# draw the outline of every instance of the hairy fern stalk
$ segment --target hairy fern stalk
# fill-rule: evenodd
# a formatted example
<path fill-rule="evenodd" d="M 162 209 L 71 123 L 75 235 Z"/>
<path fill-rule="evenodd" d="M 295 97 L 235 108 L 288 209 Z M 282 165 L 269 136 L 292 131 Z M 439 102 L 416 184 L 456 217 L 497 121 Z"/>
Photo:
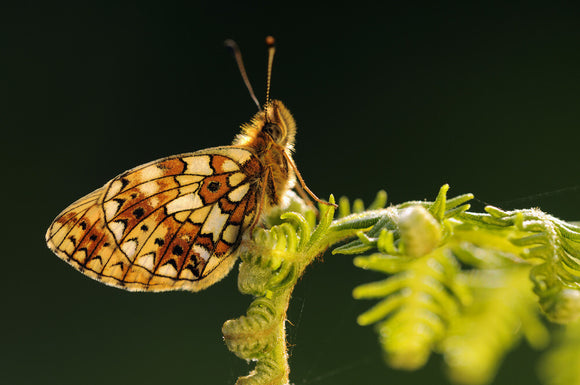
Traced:
<path fill-rule="evenodd" d="M 533 348 L 543 349 L 551 339 L 543 319 L 569 326 L 562 333 L 577 341 L 579 336 L 580 300 L 580 227 L 555 218 L 536 209 L 504 211 L 489 205 L 482 214 L 469 212 L 470 193 L 447 200 L 448 185 L 443 185 L 434 201 L 413 201 L 387 207 L 386 193 L 379 192 L 374 202 L 366 209 L 361 201 L 340 200 L 337 216 L 332 206 L 321 206 L 318 218 L 314 210 L 291 194 L 289 206 L 267 217 L 267 228 L 258 230 L 243 242 L 238 280 L 239 291 L 254 296 L 245 316 L 224 323 L 222 330 L 227 347 L 240 358 L 255 362 L 254 371 L 236 381 L 238 385 L 289 384 L 289 370 L 285 329 L 286 313 L 294 286 L 308 264 L 331 247 L 334 254 L 354 255 L 354 266 L 384 273 L 386 279 L 360 285 L 352 291 L 355 299 L 379 301 L 356 320 L 361 326 L 374 325 L 387 364 L 395 368 L 413 371 L 423 366 L 433 352 L 444 355 L 450 380 L 457 384 L 476 385 L 489 383 L 506 353 L 524 337 Z M 569 365 L 557 357 L 580 357 L 580 349 L 561 336 L 544 361 L 542 375 L 547 385 L 580 383 L 578 365 Z"/>

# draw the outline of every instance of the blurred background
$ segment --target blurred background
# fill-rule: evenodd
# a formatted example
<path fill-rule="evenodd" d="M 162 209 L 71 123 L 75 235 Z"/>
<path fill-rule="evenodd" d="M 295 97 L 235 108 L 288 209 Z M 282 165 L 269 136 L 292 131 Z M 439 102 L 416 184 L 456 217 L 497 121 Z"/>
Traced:
<path fill-rule="evenodd" d="M 474 210 L 490 204 L 509 209 L 536 206 L 563 219 L 580 220 L 580 164 L 578 153 L 580 114 L 580 14 L 574 5 L 535 7 L 526 2 L 508 6 L 401 4 L 376 8 L 349 3 L 326 6 L 217 1 L 210 3 L 128 2 L 34 3 L 3 4 L 0 10 L 0 71 L 4 172 L 2 194 L 4 215 L 0 384 L 232 384 L 251 367 L 228 352 L 221 339 L 221 323 L 244 313 L 251 299 L 236 291 L 237 268 L 225 280 L 200 293 L 135 294 L 104 286 L 74 271 L 46 248 L 43 235 L 54 217 L 71 202 L 97 188 L 124 170 L 156 158 L 230 143 L 238 130 L 256 111 L 229 52 L 222 45 L 226 38 L 236 39 L 242 50 L 248 73 L 259 98 L 264 101 L 266 66 L 265 36 L 271 34 L 278 40 L 270 95 L 285 102 L 299 124 L 295 160 L 309 187 L 322 197 L 345 195 L 370 201 L 379 189 L 387 190 L 391 203 L 434 198 L 441 184 L 450 183 L 450 194 L 475 193 Z M 356 316 L 373 304 L 351 299 L 352 288 L 381 276 L 354 268 L 349 257 L 327 255 L 309 268 L 297 286 L 289 313 L 291 381 L 301 384 L 447 383 L 440 358 L 434 355 L 424 370 L 410 373 L 392 371 L 384 365 L 374 331 L 356 325 Z M 493 384 L 539 384 L 534 371 L 539 354 L 523 344 L 508 356 Z"/>

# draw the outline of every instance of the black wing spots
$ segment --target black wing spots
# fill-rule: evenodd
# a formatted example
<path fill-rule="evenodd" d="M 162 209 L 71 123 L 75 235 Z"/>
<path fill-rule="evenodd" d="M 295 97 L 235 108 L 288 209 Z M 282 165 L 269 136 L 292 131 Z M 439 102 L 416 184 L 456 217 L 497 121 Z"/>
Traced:
<path fill-rule="evenodd" d="M 133 211 L 132 213 L 136 219 L 138 219 L 142 217 L 144 215 L 145 211 L 142 207 L 139 207 L 134 210 Z"/>
<path fill-rule="evenodd" d="M 112 200 L 118 203 L 119 203 L 119 207 L 117 208 L 117 212 L 119 211 L 125 202 L 126 201 L 125 199 L 117 198 Z"/>
<path fill-rule="evenodd" d="M 90 233 L 89 240 L 94 241 L 97 237 L 95 233 L 91 234 L 91 233 L 94 228 L 99 222 L 99 220 L 96 220 L 91 226 L 88 231 L 85 232 L 80 240 L 78 242 L 79 247 Z M 77 245 L 75 245 L 75 249 L 72 254 L 77 251 Z M 80 250 L 84 249 L 86 253 L 88 250 L 85 248 L 81 248 L 83 249 L 78 249 Z M 86 222 L 85 225 L 84 229 L 86 229 Z M 94 237 L 95 239 L 92 238 Z"/>
<path fill-rule="evenodd" d="M 73 236 L 72 235 L 68 237 L 68 238 L 75 247 L 76 248 L 77 243 L 77 239 Z"/>
<path fill-rule="evenodd" d="M 183 268 L 186 269 L 190 271 L 194 277 L 199 278 L 201 274 L 198 269 L 190 264 L 189 264 Z M 196 265 L 197 267 L 197 262 Z"/>
<path fill-rule="evenodd" d="M 109 247 L 110 245 L 110 243 L 109 242 L 105 242 L 103 245 L 103 247 Z"/>
<path fill-rule="evenodd" d="M 183 157 L 178 157 L 175 159 L 178 159 L 180 163 L 181 161 L 182 166 L 182 170 L 181 170 L 180 174 L 183 174 L 187 168 L 188 166 L 187 161 L 186 163 L 183 159 Z"/>
<path fill-rule="evenodd" d="M 161 190 L 153 194 L 146 196 L 142 199 L 138 201 L 134 202 L 131 202 L 131 204 L 121 211 L 119 206 L 119 210 L 116 212 L 115 217 L 117 217 L 125 213 L 126 211 L 131 209 L 145 201 L 160 194 L 161 194 L 175 190 L 177 190 L 183 186 L 181 186 L 177 185 L 177 187 L 169 188 L 171 189 Z M 157 210 L 166 206 L 166 203 L 163 203 L 150 212 L 148 215 L 143 218 L 143 220 L 145 219 L 152 214 Z M 138 186 L 134 186 L 133 188 L 134 188 Z"/>
<path fill-rule="evenodd" d="M 91 260 L 93 253 L 97 250 L 98 246 L 103 239 L 106 235 L 106 233 L 103 233 L 95 246 L 87 256 L 86 256 L 84 264 L 80 265 L 79 263 L 79 265 L 84 269 L 87 263 Z M 102 247 L 104 248 L 109 246 L 109 244 L 108 242 L 104 242 Z M 100 256 L 99 257 L 100 260 L 102 265 L 102 260 Z"/>
<path fill-rule="evenodd" d="M 110 227 L 110 224 L 121 223 L 123 226 L 122 235 L 124 236 L 119 240 L 117 240 L 114 234 L 112 234 L 114 239 L 118 246 L 119 244 L 119 242 L 123 241 L 126 234 L 125 233 L 127 229 L 128 221 L 127 219 L 120 219 L 110 222 L 107 226 L 108 230 L 112 233 L 112 231 Z"/>
<path fill-rule="evenodd" d="M 169 260 L 161 266 L 171 265 L 177 272 L 178 269 L 176 261 L 173 259 L 171 259 Z"/>
<path fill-rule="evenodd" d="M 221 183 L 217 181 L 211 181 L 208 185 L 207 187 L 209 191 L 214 192 L 218 191 L 220 189 L 221 185 Z"/>
<path fill-rule="evenodd" d="M 86 230 L 87 226 L 87 223 L 85 221 L 81 221 L 79 225 L 82 229 L 82 230 Z"/>
<path fill-rule="evenodd" d="M 184 255 L 183 254 L 183 248 L 179 245 L 175 245 L 172 250 L 172 254 L 178 256 Z M 176 269 L 177 271 L 177 266 Z"/>
<path fill-rule="evenodd" d="M 162 220 L 158 221 L 142 243 L 141 247 L 137 248 L 134 255 L 139 255 L 142 249 L 147 243 L 151 237 L 164 221 L 171 217 L 167 216 Z M 153 271 L 146 269 L 148 271 L 152 274 L 148 282 L 143 284 L 146 289 L 149 287 L 149 282 L 152 278 L 155 270 L 157 268 L 157 264 L 155 264 L 155 258 L 157 254 L 154 251 L 154 262 L 155 266 Z M 137 258 L 135 258 L 129 263 L 129 267 L 123 276 L 123 280 L 125 279 L 130 270 Z M 164 243 L 164 238 L 156 238 L 153 243 L 161 247 Z M 142 225 L 141 230 L 145 231 L 150 230 L 146 225 Z M 158 210 L 163 208 L 159 208 L 153 211 L 148 215 L 151 215 Z M 144 226 L 147 230 L 144 230 L 143 228 Z"/>
<path fill-rule="evenodd" d="M 164 257 L 167 252 L 169 247 L 167 247 L 166 247 L 162 254 L 159 257 L 159 261 L 154 267 L 154 274 L 152 274 L 149 278 L 147 282 L 148 286 L 151 280 L 152 280 L 160 266 L 159 266 Z M 168 246 L 171 244 L 185 223 L 186 222 L 182 222 L 179 226 L 174 233 L 169 241 L 169 242 Z M 158 238 L 154 241 L 156 241 L 161 238 Z"/>
<path fill-rule="evenodd" d="M 146 232 L 147 232 L 149 228 L 148 227 L 148 226 L 144 224 L 144 226 L 143 224 L 140 228 L 141 231 Z"/>
<path fill-rule="evenodd" d="M 96 256 L 90 260 L 99 260 L 101 265 L 103 265 L 103 261 L 101 256 L 99 255 Z M 86 267 L 86 262 L 85 265 Z"/>
<path fill-rule="evenodd" d="M 122 186 L 120 190 L 121 191 L 122 191 L 126 188 L 125 187 L 131 182 L 123 176 L 123 177 L 120 178 L 120 183 L 121 181 Z M 129 174 L 124 174 L 127 175 Z"/>
<path fill-rule="evenodd" d="M 135 199 L 136 198 L 138 194 L 136 193 L 132 193 L 130 196 L 131 199 Z"/>
<path fill-rule="evenodd" d="M 57 223 L 64 215 L 71 213 L 71 217 L 61 224 L 61 226 L 55 233 L 50 236 L 49 240 L 53 240 L 51 239 L 62 230 L 67 228 L 67 225 L 72 221 L 74 222 L 70 227 L 63 238 L 63 239 L 57 246 L 55 243 L 55 248 L 59 248 L 62 244 L 68 237 L 68 236 L 78 223 L 83 219 L 85 215 L 94 205 L 92 202 L 87 208 L 82 211 L 78 213 L 73 213 L 71 211 L 67 211 L 66 213 L 59 215 L 51 225 L 52 228 L 56 222 Z"/>
<path fill-rule="evenodd" d="M 94 241 L 97 239 L 97 235 L 96 234 L 92 234 L 89 238 L 89 240 Z"/>
<path fill-rule="evenodd" d="M 120 248 L 118 244 L 117 243 L 116 247 L 111 248 L 111 251 L 106 263 L 103 265 L 101 271 L 97 274 L 103 275 L 104 270 L 108 267 L 107 266 L 111 260 L 116 249 L 120 254 L 120 255 L 124 257 L 130 264 L 131 262 L 131 261 Z M 117 262 L 115 265 L 116 265 L 119 263 Z"/>
<path fill-rule="evenodd" d="M 200 235 L 201 234 L 201 230 L 206 222 L 209 214 L 200 225 L 199 224 L 200 228 L 196 235 L 190 242 L 188 254 L 195 243 L 199 244 L 199 245 L 207 248 L 204 242 L 196 242 L 197 239 L 203 239 L 204 236 Z M 174 233 L 169 241 L 169 246 L 173 241 L 179 233 L 186 222 L 185 220 L 183 223 L 181 223 Z M 154 273 L 159 269 L 159 265 L 163 259 L 169 248 L 167 247 L 160 256 L 159 263 L 154 266 Z M 176 277 L 179 277 L 180 272 L 183 267 L 183 263 L 181 267 L 178 271 Z M 149 284 L 154 275 L 153 275 L 148 279 L 147 286 Z M 215 247 L 210 237 L 210 241 L 212 245 L 212 251 Z"/>

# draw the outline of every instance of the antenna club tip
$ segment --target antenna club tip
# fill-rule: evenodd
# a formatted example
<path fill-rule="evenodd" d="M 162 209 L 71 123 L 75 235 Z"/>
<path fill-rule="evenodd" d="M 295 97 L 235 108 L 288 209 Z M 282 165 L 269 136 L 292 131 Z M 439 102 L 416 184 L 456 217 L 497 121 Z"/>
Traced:
<path fill-rule="evenodd" d="M 268 47 L 274 46 L 275 42 L 275 38 L 272 36 L 267 36 L 265 40 L 267 45 L 270 46 Z"/>

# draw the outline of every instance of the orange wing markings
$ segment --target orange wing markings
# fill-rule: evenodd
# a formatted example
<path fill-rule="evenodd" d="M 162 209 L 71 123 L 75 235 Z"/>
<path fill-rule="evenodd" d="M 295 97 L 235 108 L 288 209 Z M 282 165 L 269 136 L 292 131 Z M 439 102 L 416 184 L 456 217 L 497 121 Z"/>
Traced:
<path fill-rule="evenodd" d="M 172 176 L 165 179 L 160 179 L 148 183 L 148 190 L 142 190 L 138 188 L 129 189 L 105 202 L 103 206 L 107 222 L 111 223 L 118 220 L 124 220 L 128 222 L 123 232 L 128 232 L 132 229 L 142 220 L 158 208 L 166 205 L 178 197 L 184 195 L 196 192 L 199 187 L 199 183 L 191 180 L 187 183 L 181 184 L 175 180 L 177 178 Z"/>
<path fill-rule="evenodd" d="M 139 265 L 154 275 L 162 275 L 178 280 L 182 278 L 181 273 L 184 268 L 189 269 L 194 276 L 188 279 L 195 279 L 205 264 L 204 259 L 196 258 L 193 265 L 188 263 L 192 257 L 188 255 L 194 243 L 200 228 L 191 222 L 185 222 L 177 220 L 178 214 L 184 214 L 188 217 L 195 210 L 181 211 L 176 215 L 170 216 L 164 215 L 160 209 L 144 210 L 141 205 L 131 212 L 128 207 L 124 212 L 135 216 L 137 209 L 141 209 L 138 214 L 146 215 L 139 221 L 135 218 L 118 214 L 114 218 L 114 222 L 120 222 L 124 225 L 123 237 L 119 240 L 120 248 L 128 255 L 131 262 L 122 279 L 129 281 L 136 274 L 131 274 L 131 269 L 139 256 L 145 254 L 149 260 L 146 264 L 155 263 L 155 267 L 148 266 L 144 267 Z M 212 205 L 218 199 L 229 192 L 230 188 L 227 184 L 227 178 L 232 174 L 231 173 L 214 176 L 209 176 L 204 179 L 199 194 L 204 206 Z M 162 250 L 150 251 L 150 248 L 144 253 L 148 239 L 157 229 L 153 228 L 151 232 L 146 231 L 156 223 L 169 229 L 167 237 L 157 238 L 155 242 L 162 241 L 165 245 Z M 147 217 L 152 215 L 159 217 L 152 220 Z M 147 237 L 140 236 L 139 232 L 146 233 Z M 172 236 L 171 240 L 166 239 Z"/>
<path fill-rule="evenodd" d="M 202 272 L 202 277 L 206 277 L 216 270 L 220 269 L 222 264 L 227 263 L 227 258 L 236 251 L 239 245 L 241 238 L 245 231 L 252 227 L 256 220 L 256 202 L 257 196 L 255 188 L 260 188 L 256 185 L 254 189 L 250 189 L 239 203 L 236 205 L 222 229 L 218 241 L 214 244 L 213 253 L 206 263 Z"/>
<path fill-rule="evenodd" d="M 201 229 L 207 220 L 208 214 L 206 214 L 202 222 L 198 223 L 192 222 L 188 217 L 184 222 L 180 223 L 170 216 L 168 220 L 178 222 L 170 224 L 173 231 L 168 232 L 169 236 L 162 240 L 165 246 L 156 260 L 152 275 L 148 280 L 147 285 L 156 284 L 155 276 L 160 275 L 165 275 L 159 273 L 159 269 L 163 267 L 168 262 L 172 268 L 174 266 L 168 261 L 172 260 L 178 265 L 176 258 L 182 259 L 181 263 L 175 269 L 175 279 L 179 279 L 179 274 L 183 266 L 191 261 L 194 256 L 196 256 L 194 265 L 205 264 L 196 249 L 196 247 L 207 247 L 202 242 L 200 238 Z M 190 217 L 196 210 L 190 210 Z M 195 232 L 194 234 L 188 233 L 188 229 Z M 184 253 L 186 248 L 189 253 Z"/>
<path fill-rule="evenodd" d="M 126 289 L 161 291 L 175 289 L 199 290 L 221 279 L 233 266 L 236 259 L 231 257 L 239 245 L 242 234 L 255 220 L 256 192 L 251 189 L 260 180 L 261 164 L 249 150 L 233 147 L 222 147 L 164 159 L 141 166 L 120 175 L 99 189 L 73 203 L 58 216 L 49 228 L 46 237 L 49 246 L 60 257 L 85 274 L 104 283 Z"/>
<path fill-rule="evenodd" d="M 97 266 L 103 263 L 104 256 L 99 251 L 111 245 L 110 242 L 106 247 L 107 239 L 111 238 L 110 234 L 106 229 L 98 201 L 102 198 L 105 187 L 92 193 L 71 205 L 57 218 L 49 229 L 47 236 L 49 246 L 63 259 L 80 271 L 94 278 L 101 278 Z M 57 224 L 62 224 L 56 231 Z"/>
<path fill-rule="evenodd" d="M 114 196 L 127 190 L 132 189 L 142 184 L 164 177 L 183 174 L 188 166 L 180 156 L 176 156 L 163 159 L 146 164 L 125 172 L 113 180 L 109 185 L 105 195 L 105 201 L 110 200 Z"/>

